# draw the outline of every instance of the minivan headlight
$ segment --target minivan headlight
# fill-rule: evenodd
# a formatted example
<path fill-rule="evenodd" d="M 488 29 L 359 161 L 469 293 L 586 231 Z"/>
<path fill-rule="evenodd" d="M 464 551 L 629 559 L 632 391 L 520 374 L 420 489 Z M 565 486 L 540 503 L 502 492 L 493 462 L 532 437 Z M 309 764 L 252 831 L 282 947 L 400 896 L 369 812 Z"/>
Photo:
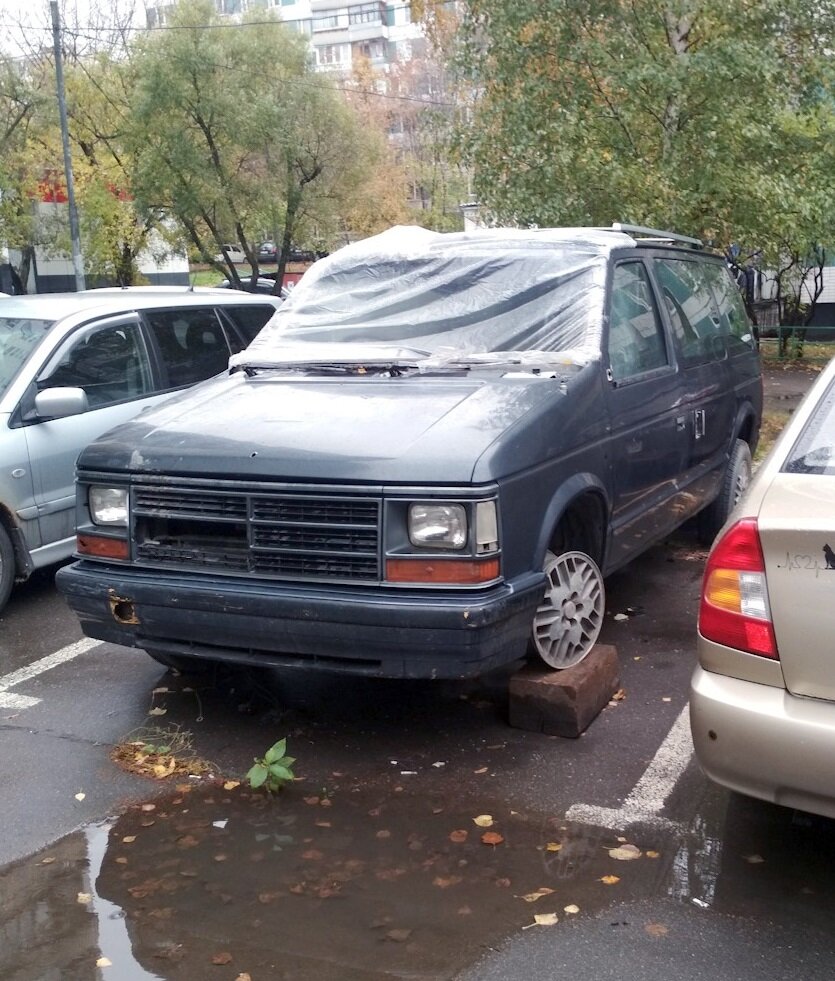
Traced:
<path fill-rule="evenodd" d="M 92 486 L 89 490 L 88 500 L 90 514 L 93 521 L 96 525 L 117 526 L 126 527 L 128 522 L 128 492 L 126 488 L 118 488 L 98 486 Z"/>
<path fill-rule="evenodd" d="M 460 504 L 432 503 L 412 503 L 409 508 L 408 528 L 410 541 L 414 546 L 456 550 L 465 548 L 467 542 L 467 521 L 465 507 Z"/>

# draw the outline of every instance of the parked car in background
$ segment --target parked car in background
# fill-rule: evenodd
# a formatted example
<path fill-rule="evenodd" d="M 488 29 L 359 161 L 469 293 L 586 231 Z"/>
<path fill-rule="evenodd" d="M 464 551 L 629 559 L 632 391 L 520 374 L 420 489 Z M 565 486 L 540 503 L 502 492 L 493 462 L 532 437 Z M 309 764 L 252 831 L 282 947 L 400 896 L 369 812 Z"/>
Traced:
<path fill-rule="evenodd" d="M 228 279 L 224 279 L 218 284 L 217 288 L 224 289 L 234 289 L 246 292 L 272 295 L 275 288 L 275 278 L 261 276 L 257 278 L 254 285 L 250 277 L 241 277 L 240 286 L 238 286 Z"/>
<path fill-rule="evenodd" d="M 215 260 L 220 262 L 224 262 L 228 261 L 234 264 L 242 264 L 247 261 L 245 253 L 239 246 L 232 244 L 223 244 L 222 251 L 214 256 Z"/>
<path fill-rule="evenodd" d="M 244 349 L 279 307 L 280 300 L 224 291 L 139 288 L 9 297 L 0 302 L 0 609 L 6 604 L 14 581 L 27 578 L 34 569 L 68 558 L 75 546 L 74 461 L 83 447 L 106 430 L 130 418 L 144 408 L 227 368 L 229 356 Z"/>
<path fill-rule="evenodd" d="M 835 574 L 835 363 L 833 359 L 797 409 L 713 547 L 706 566 L 699 617 L 698 664 L 691 685 L 691 725 L 697 758 L 710 779 L 743 794 L 835 818 L 835 675 L 833 657 Z"/>
<path fill-rule="evenodd" d="M 721 527 L 747 478 L 763 405 L 759 357 L 742 301 L 722 258 L 673 233 L 619 226 L 612 229 L 486 229 L 457 235 L 401 227 L 346 247 L 312 266 L 250 349 L 231 358 L 232 371 L 135 420 L 85 449 L 78 466 L 78 562 L 59 571 L 58 582 L 89 636 L 143 649 L 163 664 L 186 669 L 226 661 L 405 677 L 465 677 L 516 660 L 530 648 L 542 663 L 558 669 L 576 664 L 593 649 L 604 615 L 604 577 L 699 512 L 705 535 Z"/>
<path fill-rule="evenodd" d="M 260 261 L 274 262 L 277 258 L 278 250 L 275 242 L 268 241 L 261 244 L 258 250 L 258 257 Z"/>

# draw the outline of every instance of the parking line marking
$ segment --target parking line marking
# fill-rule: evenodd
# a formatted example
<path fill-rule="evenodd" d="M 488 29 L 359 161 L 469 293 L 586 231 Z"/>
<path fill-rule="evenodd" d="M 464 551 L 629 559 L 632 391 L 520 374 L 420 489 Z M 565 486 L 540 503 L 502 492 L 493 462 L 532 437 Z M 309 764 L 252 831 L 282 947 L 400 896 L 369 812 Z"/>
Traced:
<path fill-rule="evenodd" d="M 679 824 L 661 816 L 660 812 L 692 756 L 693 748 L 689 725 L 689 706 L 685 705 L 651 762 L 638 782 L 619 808 L 615 809 L 585 804 L 574 804 L 566 811 L 566 818 L 613 829 L 621 829 L 632 823 L 647 823 L 659 828 L 679 830 Z"/>
<path fill-rule="evenodd" d="M 102 641 L 84 638 L 7 675 L 0 677 L 0 707 L 16 709 L 29 708 L 40 703 L 41 699 L 9 693 L 8 690 L 53 668 L 68 662 L 92 649 L 102 645 Z"/>

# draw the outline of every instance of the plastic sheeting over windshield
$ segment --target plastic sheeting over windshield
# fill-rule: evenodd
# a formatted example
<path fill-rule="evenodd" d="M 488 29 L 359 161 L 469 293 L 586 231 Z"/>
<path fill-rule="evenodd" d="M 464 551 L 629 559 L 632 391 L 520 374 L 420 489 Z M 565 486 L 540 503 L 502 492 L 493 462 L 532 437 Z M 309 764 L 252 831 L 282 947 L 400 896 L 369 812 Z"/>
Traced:
<path fill-rule="evenodd" d="M 399 227 L 346 247 L 313 265 L 282 307 L 246 351 L 232 358 L 231 365 L 354 359 L 375 356 L 406 359 L 426 364 L 450 361 L 512 360 L 519 363 L 583 363 L 599 357 L 607 256 L 613 248 L 634 245 L 627 235 L 590 229 L 558 229 L 540 230 L 486 229 L 466 233 L 442 234 L 411 227 Z"/>

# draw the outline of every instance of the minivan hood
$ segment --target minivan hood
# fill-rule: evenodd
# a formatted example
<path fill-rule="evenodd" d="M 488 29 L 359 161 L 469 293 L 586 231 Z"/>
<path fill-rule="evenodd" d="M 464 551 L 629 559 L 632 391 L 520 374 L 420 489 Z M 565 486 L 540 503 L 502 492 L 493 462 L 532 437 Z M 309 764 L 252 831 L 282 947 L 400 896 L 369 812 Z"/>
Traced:
<path fill-rule="evenodd" d="M 199 476 L 220 475 L 238 478 L 376 483 L 434 483 L 459 484 L 471 481 L 476 462 L 499 436 L 544 400 L 559 397 L 559 380 L 535 376 L 503 378 L 496 373 L 429 377 L 417 374 L 398 378 L 385 378 L 373 375 L 345 378 L 252 376 L 238 373 L 209 381 L 139 415 L 134 420 L 102 436 L 82 453 L 78 467 L 88 470 Z M 482 479 L 495 479 L 502 474 L 480 473 Z"/>

